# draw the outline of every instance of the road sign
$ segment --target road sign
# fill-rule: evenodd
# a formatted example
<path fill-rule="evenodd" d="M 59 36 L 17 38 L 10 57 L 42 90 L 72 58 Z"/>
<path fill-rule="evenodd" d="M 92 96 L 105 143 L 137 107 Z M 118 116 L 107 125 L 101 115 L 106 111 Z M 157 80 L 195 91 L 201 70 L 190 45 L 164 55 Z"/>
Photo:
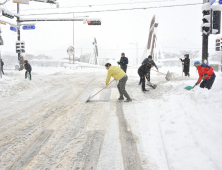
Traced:
<path fill-rule="evenodd" d="M 68 55 L 70 56 L 74 55 L 75 50 L 74 47 L 70 46 L 67 50 Z"/>
<path fill-rule="evenodd" d="M 17 32 L 17 28 L 10 26 L 10 30 L 16 32 Z"/>
<path fill-rule="evenodd" d="M 219 4 L 222 4 L 222 0 L 219 0 Z"/>
<path fill-rule="evenodd" d="M 25 30 L 34 30 L 36 28 L 35 25 L 27 25 L 29 26 L 24 26 L 22 27 L 24 31 Z"/>
<path fill-rule="evenodd" d="M 216 0 L 211 0 L 210 2 L 212 6 L 213 2 L 214 4 Z"/>

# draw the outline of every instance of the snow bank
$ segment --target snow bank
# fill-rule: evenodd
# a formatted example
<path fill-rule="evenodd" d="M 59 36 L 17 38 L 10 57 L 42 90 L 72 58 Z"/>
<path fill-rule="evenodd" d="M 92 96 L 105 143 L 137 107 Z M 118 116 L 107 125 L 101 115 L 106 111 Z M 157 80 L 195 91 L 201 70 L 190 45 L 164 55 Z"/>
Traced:
<path fill-rule="evenodd" d="M 83 74 L 83 77 L 85 73 L 92 73 L 92 74 L 97 72 L 106 71 L 105 69 L 103 70 L 100 68 L 78 68 L 72 69 L 74 68 L 52 67 L 39 67 L 33 66 L 32 69 L 32 81 L 25 79 L 25 70 L 21 71 L 9 70 L 5 70 L 5 77 L 4 75 L 2 79 L 0 79 L 0 97 L 2 97 L 14 95 L 19 92 L 25 91 L 26 89 L 33 88 L 37 87 L 39 83 L 40 84 L 44 83 L 42 79 L 41 78 L 48 78 L 45 76 L 51 76 L 56 75 L 54 76 L 64 75 L 68 75 Z"/>
<path fill-rule="evenodd" d="M 124 112 L 129 125 L 131 126 L 132 131 L 138 138 L 137 144 L 138 150 L 141 156 L 143 168 L 146 169 L 159 169 L 163 170 L 167 169 L 176 170 L 199 170 L 222 169 L 222 163 L 220 159 L 222 156 L 222 148 L 221 144 L 222 138 L 222 123 L 221 125 L 222 115 L 221 105 L 222 97 L 222 88 L 221 84 L 222 80 L 222 73 L 216 73 L 217 76 L 214 84 L 212 90 L 203 89 L 197 87 L 190 91 L 185 90 L 184 87 L 194 85 L 198 77 L 196 70 L 191 66 L 191 78 L 182 78 L 182 71 L 180 67 L 166 68 L 166 67 L 160 70 L 164 72 L 168 70 L 175 75 L 175 79 L 159 86 L 156 90 L 152 90 L 146 95 L 148 99 L 139 102 L 135 101 L 129 105 L 124 105 Z M 151 79 L 156 77 L 158 74 L 151 74 Z M 159 92 L 163 94 L 162 96 L 158 96 Z"/>

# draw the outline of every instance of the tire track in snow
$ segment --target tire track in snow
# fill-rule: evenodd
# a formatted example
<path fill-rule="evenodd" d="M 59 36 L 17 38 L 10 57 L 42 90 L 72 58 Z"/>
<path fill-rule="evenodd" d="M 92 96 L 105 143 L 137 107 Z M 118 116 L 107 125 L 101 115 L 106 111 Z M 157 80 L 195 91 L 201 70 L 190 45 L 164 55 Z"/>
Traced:
<path fill-rule="evenodd" d="M 20 168 L 24 168 L 30 162 L 26 163 L 28 162 L 23 163 L 23 157 L 30 155 L 28 156 L 31 160 L 35 160 L 34 159 L 41 149 L 42 147 L 48 143 L 46 142 L 44 142 L 44 145 L 41 144 L 42 143 L 37 142 L 36 144 L 36 145 L 40 144 L 41 145 L 41 148 L 38 148 L 38 152 L 34 151 L 37 149 L 34 147 L 33 148 L 33 143 L 32 143 L 24 149 L 26 149 L 27 150 L 22 149 L 25 151 L 20 152 L 19 157 L 18 156 L 16 160 L 12 161 L 13 162 L 12 164 L 7 166 L 7 169 L 14 169 L 14 166 L 19 167 L 20 165 Z M 41 130 L 41 132 L 35 140 L 31 140 L 35 143 L 39 138 L 42 138 L 41 135 L 42 134 L 46 131 L 51 132 L 45 136 L 47 138 L 43 140 L 48 141 L 50 136 L 51 136 L 54 131 L 49 129 L 47 131 L 47 127 L 49 127 L 58 117 L 58 116 L 60 117 L 66 113 L 67 111 L 67 107 L 69 107 L 71 103 L 72 103 L 78 100 L 80 96 L 84 93 L 84 89 L 83 92 L 79 93 L 77 97 L 76 97 L 73 102 L 73 98 L 69 103 L 66 103 L 64 100 L 63 102 L 59 104 L 57 102 L 56 110 L 60 111 L 58 112 L 57 112 L 52 120 L 48 122 L 48 123 L 44 129 L 45 130 Z M 85 89 L 94 81 L 94 78 L 86 85 Z M 67 88 L 67 94 L 70 94 L 70 89 L 72 88 L 69 88 L 69 91 Z M 35 152 L 34 156 L 33 154 L 32 156 L 32 152 Z M 63 109 L 64 111 L 64 112 L 62 111 Z M 41 142 L 42 140 L 39 140 Z"/>
<path fill-rule="evenodd" d="M 119 121 L 120 139 L 122 148 L 122 152 L 124 168 L 127 170 L 142 170 L 141 162 L 139 154 L 137 148 L 136 144 L 136 140 L 133 136 L 132 132 L 128 130 L 126 119 L 125 119 L 123 110 L 121 102 L 116 102 L 117 112 L 117 116 Z"/>
<path fill-rule="evenodd" d="M 7 165 L 6 169 L 11 169 L 11 170 L 24 168 L 29 162 L 24 161 L 24 159 L 27 160 L 31 160 L 35 157 L 32 156 L 36 156 L 35 153 L 38 153 L 45 144 L 46 144 L 54 130 L 48 129 L 48 128 L 59 116 L 63 115 L 66 111 L 67 106 L 64 101 L 59 104 L 57 103 L 53 103 L 52 107 L 54 108 L 52 114 L 48 114 L 42 117 L 42 121 L 40 122 L 39 120 L 39 124 L 25 136 L 23 136 L 23 138 L 18 139 L 17 144 L 21 147 L 17 148 L 16 149 L 16 145 L 14 146 L 11 145 L 4 155 L 8 154 L 12 154 L 14 157 Z M 17 155 L 13 155 L 12 151 L 13 147 L 15 147 L 14 151 Z M 65 94 L 67 94 L 71 91 L 67 91 L 67 93 Z M 62 98 L 64 99 L 64 95 Z M 34 146 L 38 146 L 37 148 Z M 44 143 L 41 142 L 44 141 Z M 35 145 L 32 144 L 36 143 L 35 144 Z"/>
<path fill-rule="evenodd" d="M 85 95 L 83 93 L 89 92 L 88 86 L 94 81 L 91 81 L 85 88 L 82 93 L 81 92 L 75 100 L 70 99 L 71 103 L 77 103 L 78 109 L 83 111 L 79 112 L 77 111 L 78 114 L 74 117 L 72 117 L 73 121 L 72 127 L 65 135 L 61 135 L 54 143 L 53 148 L 44 148 L 40 157 L 35 159 L 38 162 L 32 166 L 31 164 L 31 169 L 35 168 L 46 169 L 51 169 L 53 168 L 58 169 L 65 166 L 66 170 L 68 166 L 70 169 L 94 169 L 96 168 L 100 153 L 105 134 L 105 131 L 101 130 L 86 131 L 85 127 L 88 124 L 88 120 L 95 116 L 91 113 L 92 111 L 96 113 L 97 109 L 94 108 L 102 108 L 100 107 L 96 107 L 92 108 L 92 105 L 86 105 L 85 100 L 84 103 L 76 102 L 83 99 Z M 76 152 L 69 153 L 68 148 L 71 150 L 77 146 L 75 145 L 79 145 L 84 148 L 81 152 Z M 66 160 L 67 156 L 69 158 L 73 156 L 72 163 L 68 163 L 70 165 L 65 165 L 70 161 Z M 71 114 L 70 107 L 67 111 L 66 115 Z M 39 162 L 39 160 L 43 160 L 43 163 Z M 60 126 L 61 125 L 56 124 L 56 126 Z M 77 154 L 74 156 L 75 153 Z"/>

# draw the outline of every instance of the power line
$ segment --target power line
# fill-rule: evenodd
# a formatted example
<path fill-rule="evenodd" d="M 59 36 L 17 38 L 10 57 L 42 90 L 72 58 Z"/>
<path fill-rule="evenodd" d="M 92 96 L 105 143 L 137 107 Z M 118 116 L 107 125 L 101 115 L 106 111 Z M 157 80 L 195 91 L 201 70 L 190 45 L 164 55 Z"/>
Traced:
<path fill-rule="evenodd" d="M 180 49 L 203 49 L 201 47 L 197 48 L 189 47 L 191 48 L 178 47 L 173 47 L 161 46 L 161 48 L 167 48 Z"/>
<path fill-rule="evenodd" d="M 178 5 L 162 6 L 146 7 L 135 8 L 121 9 L 115 9 L 105 10 L 89 11 L 81 11 L 73 12 L 57 13 L 49 13 L 33 14 L 24 14 L 20 16 L 27 16 L 42 15 L 51 15 L 66 14 L 81 13 L 91 13 L 106 12 L 124 11 L 137 10 L 141 10 L 141 9 L 145 10 L 147 9 L 162 8 L 166 8 L 177 7 L 188 6 L 199 5 L 203 3 L 197 3 L 193 4 L 186 4 Z"/>
<path fill-rule="evenodd" d="M 147 3 L 162 2 L 177 1 L 175 0 L 165 0 L 157 1 L 153 0 L 155 1 L 149 1 L 137 2 L 121 3 L 105 4 L 99 4 L 89 5 L 75 6 L 67 7 L 51 8 L 46 8 L 32 9 L 23 10 L 21 11 L 26 11 L 41 10 L 57 10 L 67 8 L 77 8 L 92 7 L 105 6 L 109 6 L 124 5 L 130 5 L 134 4 Z M 11 11 L 15 11 L 17 10 L 13 10 Z"/>

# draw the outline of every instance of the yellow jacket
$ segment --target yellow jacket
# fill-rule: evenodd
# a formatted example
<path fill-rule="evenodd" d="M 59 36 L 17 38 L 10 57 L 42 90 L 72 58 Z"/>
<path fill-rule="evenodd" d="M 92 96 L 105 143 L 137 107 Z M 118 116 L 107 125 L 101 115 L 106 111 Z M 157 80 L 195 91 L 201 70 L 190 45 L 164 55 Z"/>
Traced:
<path fill-rule="evenodd" d="M 110 81 L 111 77 L 111 76 L 115 79 L 119 80 L 125 75 L 127 74 L 122 70 L 122 69 L 117 66 L 110 66 L 110 68 L 109 68 L 106 80 L 106 85 L 108 85 Z"/>

